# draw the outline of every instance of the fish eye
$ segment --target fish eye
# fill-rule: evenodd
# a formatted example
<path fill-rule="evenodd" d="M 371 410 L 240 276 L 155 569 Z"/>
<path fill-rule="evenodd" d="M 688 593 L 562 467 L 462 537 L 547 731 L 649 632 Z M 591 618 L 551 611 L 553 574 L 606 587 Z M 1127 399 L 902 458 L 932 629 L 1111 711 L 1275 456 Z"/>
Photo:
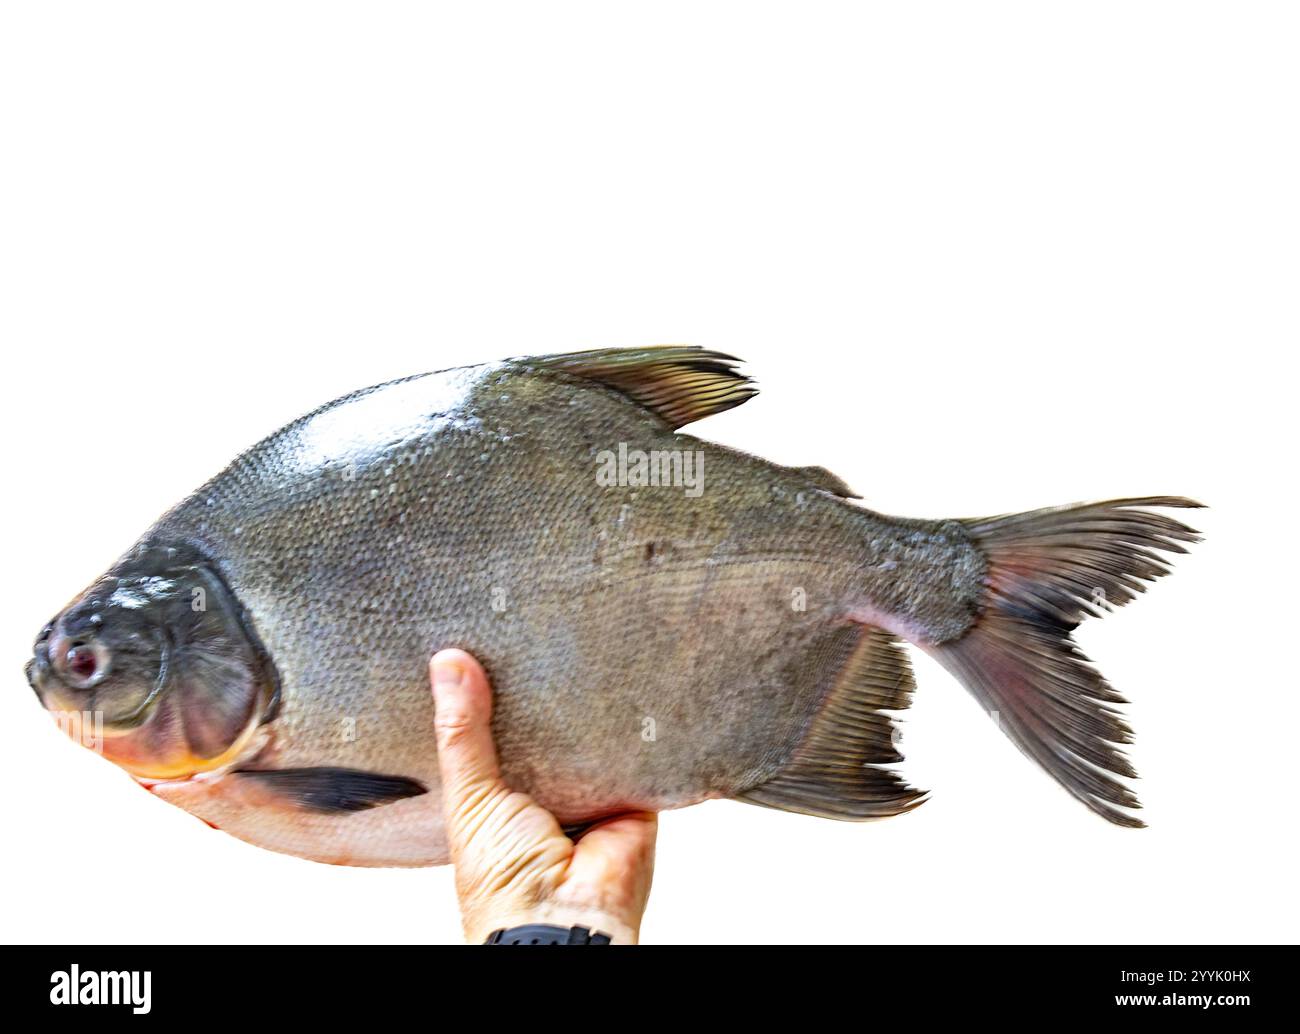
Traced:
<path fill-rule="evenodd" d="M 79 640 L 71 644 L 62 660 L 62 667 L 68 682 L 76 688 L 87 689 L 99 682 L 107 672 L 109 657 L 107 649 L 97 642 L 88 642 Z"/>

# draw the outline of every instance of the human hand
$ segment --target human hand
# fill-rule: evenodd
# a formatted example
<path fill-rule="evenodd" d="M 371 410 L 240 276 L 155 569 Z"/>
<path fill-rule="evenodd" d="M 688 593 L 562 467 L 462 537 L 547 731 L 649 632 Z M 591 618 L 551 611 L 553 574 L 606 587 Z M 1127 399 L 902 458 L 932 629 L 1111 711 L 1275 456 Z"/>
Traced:
<path fill-rule="evenodd" d="M 556 818 L 526 795 L 504 785 L 490 728 L 492 693 L 483 669 L 472 656 L 458 649 L 438 652 L 429 663 L 436 708 L 435 724 L 446 829 L 466 939 L 481 944 L 494 930 L 534 923 L 585 927 L 608 934 L 614 943 L 635 944 L 650 889 L 658 816 L 645 812 L 617 816 L 590 827 L 575 841 L 566 836 Z"/>

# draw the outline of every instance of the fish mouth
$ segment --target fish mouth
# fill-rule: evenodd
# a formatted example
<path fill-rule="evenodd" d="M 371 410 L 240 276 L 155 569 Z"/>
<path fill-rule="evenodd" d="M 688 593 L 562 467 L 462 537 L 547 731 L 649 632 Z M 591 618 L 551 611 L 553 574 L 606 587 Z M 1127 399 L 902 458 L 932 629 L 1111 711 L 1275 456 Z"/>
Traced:
<path fill-rule="evenodd" d="M 72 690 L 62 684 L 54 670 L 49 649 L 52 626 L 48 626 L 36 643 L 32 658 L 26 663 L 24 671 L 30 686 L 43 707 L 48 711 L 56 713 L 66 713 L 85 710 L 72 699 Z M 90 694 L 84 694 L 88 699 Z"/>
<path fill-rule="evenodd" d="M 30 686 L 44 705 L 43 684 L 50 676 L 51 667 L 48 648 L 49 641 L 53 631 L 53 623 L 44 628 L 35 641 L 33 648 L 33 656 L 25 665 L 24 672 Z"/>
<path fill-rule="evenodd" d="M 60 631 L 57 623 L 51 623 L 44 628 L 34 643 L 33 656 L 25 665 L 24 672 L 29 684 L 46 710 L 55 713 L 89 713 L 97 715 L 104 728 L 114 733 L 124 733 L 140 727 L 147 722 L 166 685 L 168 647 L 163 644 L 163 661 L 149 691 L 127 711 L 107 720 L 102 708 L 98 708 L 94 686 L 84 689 L 70 687 L 60 679 L 52 659 L 73 644 L 73 640 Z"/>

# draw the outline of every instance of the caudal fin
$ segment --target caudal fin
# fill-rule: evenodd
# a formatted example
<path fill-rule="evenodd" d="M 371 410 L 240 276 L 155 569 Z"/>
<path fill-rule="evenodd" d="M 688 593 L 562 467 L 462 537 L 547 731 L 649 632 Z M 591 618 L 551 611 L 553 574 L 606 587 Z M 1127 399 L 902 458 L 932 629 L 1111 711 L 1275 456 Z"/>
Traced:
<path fill-rule="evenodd" d="M 1148 508 L 1190 508 L 1202 505 L 1181 497 L 1148 497 L 1056 508 L 963 522 L 988 560 L 987 595 L 981 617 L 960 639 L 929 647 L 931 653 L 975 695 L 1017 745 L 1089 808 L 1115 824 L 1140 828 L 1144 823 L 1124 810 L 1141 807 L 1131 790 L 1111 776 L 1133 777 L 1136 773 L 1117 745 L 1132 742 L 1132 732 L 1114 708 L 1125 701 L 1078 649 L 1070 633 L 1085 618 L 1125 604 L 1145 589 L 1145 583 L 1170 572 L 1161 554 L 1187 552 L 1181 543 L 1199 541 L 1199 533 L 1178 521 Z"/>

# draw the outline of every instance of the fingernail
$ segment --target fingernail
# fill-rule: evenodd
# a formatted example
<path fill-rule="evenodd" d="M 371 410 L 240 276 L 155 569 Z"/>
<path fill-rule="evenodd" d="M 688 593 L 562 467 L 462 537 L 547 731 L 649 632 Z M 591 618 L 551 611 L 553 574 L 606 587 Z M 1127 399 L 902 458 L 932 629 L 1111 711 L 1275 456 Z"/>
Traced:
<path fill-rule="evenodd" d="M 464 673 L 460 664 L 450 660 L 435 660 L 433 678 L 435 689 L 454 689 L 460 685 L 463 679 Z"/>

